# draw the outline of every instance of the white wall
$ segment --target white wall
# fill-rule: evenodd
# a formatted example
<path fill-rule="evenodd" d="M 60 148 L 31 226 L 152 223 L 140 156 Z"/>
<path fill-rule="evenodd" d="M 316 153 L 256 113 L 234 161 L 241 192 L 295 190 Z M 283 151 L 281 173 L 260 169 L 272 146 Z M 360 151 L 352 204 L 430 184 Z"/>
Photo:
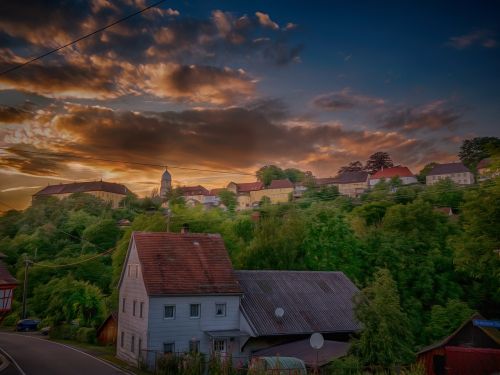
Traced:
<path fill-rule="evenodd" d="M 118 324 L 117 339 L 117 356 L 120 358 L 132 363 L 137 363 L 139 352 L 139 339 L 142 343 L 142 349 L 147 349 L 147 337 L 149 301 L 143 280 L 142 273 L 136 247 L 134 241 L 131 241 L 127 260 L 124 266 L 124 272 L 120 287 L 119 296 Z M 135 267 L 132 267 L 132 273 L 128 275 L 128 265 L 138 265 L 138 275 L 135 274 Z M 142 319 L 140 316 L 140 302 L 144 302 Z M 131 351 L 132 336 L 135 337 L 134 352 Z M 133 314 L 133 301 L 136 300 L 136 308 L 135 317 Z M 122 311 L 123 303 L 123 298 L 125 298 L 125 312 Z M 124 331 L 124 340 L 122 348 L 121 336 Z"/>

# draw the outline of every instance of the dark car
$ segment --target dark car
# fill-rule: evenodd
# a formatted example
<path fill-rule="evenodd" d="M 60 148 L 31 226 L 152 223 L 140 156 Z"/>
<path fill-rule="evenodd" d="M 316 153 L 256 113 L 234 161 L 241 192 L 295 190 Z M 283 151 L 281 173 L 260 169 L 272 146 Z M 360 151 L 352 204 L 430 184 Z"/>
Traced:
<path fill-rule="evenodd" d="M 40 320 L 34 319 L 24 319 L 18 321 L 16 327 L 16 331 L 36 331 L 39 323 L 40 323 Z"/>

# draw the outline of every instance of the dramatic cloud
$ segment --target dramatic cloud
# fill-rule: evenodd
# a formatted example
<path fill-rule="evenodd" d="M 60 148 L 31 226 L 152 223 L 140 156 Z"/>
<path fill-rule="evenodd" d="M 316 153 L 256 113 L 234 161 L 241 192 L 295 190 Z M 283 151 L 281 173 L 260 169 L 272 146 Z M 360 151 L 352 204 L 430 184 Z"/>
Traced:
<path fill-rule="evenodd" d="M 459 126 L 462 115 L 461 111 L 456 108 L 448 106 L 445 101 L 436 101 L 424 106 L 413 108 L 402 108 L 392 109 L 380 116 L 379 121 L 384 129 L 395 130 L 407 133 L 412 133 L 418 131 L 436 131 L 444 129 L 450 131 L 454 130 Z"/>
<path fill-rule="evenodd" d="M 255 14 L 259 22 L 262 26 L 267 27 L 273 29 L 279 29 L 279 25 L 276 22 L 272 21 L 269 15 L 265 13 L 261 12 L 256 12 Z"/>
<path fill-rule="evenodd" d="M 25 106 L 19 107 L 6 106 L 0 105 L 0 123 L 13 124 L 19 124 L 27 120 L 32 118 L 35 114 L 30 110 L 32 105 L 26 104 Z"/>
<path fill-rule="evenodd" d="M 481 46 L 485 48 L 492 48 L 496 47 L 498 43 L 495 39 L 495 34 L 488 30 L 477 30 L 461 36 L 459 36 L 450 38 L 448 45 L 454 48 L 459 49 L 464 49 L 476 45 Z"/>
<path fill-rule="evenodd" d="M 337 92 L 333 92 L 318 96 L 313 99 L 313 105 L 320 109 L 328 111 L 339 111 L 348 110 L 356 107 L 379 106 L 384 104 L 384 100 L 379 98 L 361 95 L 352 93 L 347 87 L 341 91 Z"/>

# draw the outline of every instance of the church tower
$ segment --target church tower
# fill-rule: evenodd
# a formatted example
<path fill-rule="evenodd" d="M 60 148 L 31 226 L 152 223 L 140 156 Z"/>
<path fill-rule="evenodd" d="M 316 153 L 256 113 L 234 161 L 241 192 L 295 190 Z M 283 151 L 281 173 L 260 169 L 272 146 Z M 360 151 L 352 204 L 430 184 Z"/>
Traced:
<path fill-rule="evenodd" d="M 167 168 L 166 167 L 164 172 L 163 172 L 161 180 L 160 195 L 161 198 L 166 198 L 168 193 L 171 190 L 172 178 Z"/>

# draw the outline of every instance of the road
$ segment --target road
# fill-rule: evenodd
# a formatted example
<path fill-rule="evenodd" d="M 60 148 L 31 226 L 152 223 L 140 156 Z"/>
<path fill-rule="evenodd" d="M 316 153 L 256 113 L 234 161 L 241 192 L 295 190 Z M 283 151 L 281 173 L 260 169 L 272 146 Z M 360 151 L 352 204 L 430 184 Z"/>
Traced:
<path fill-rule="evenodd" d="M 15 374 L 22 375 L 43 375 L 47 374 L 54 375 L 122 375 L 128 374 L 105 362 L 80 351 L 61 344 L 27 334 L 20 334 L 0 332 L 0 348 L 9 355 L 18 364 L 18 370 L 12 363 L 5 371 L 5 375 Z M 0 375 L 4 375 L 3 371 Z"/>

